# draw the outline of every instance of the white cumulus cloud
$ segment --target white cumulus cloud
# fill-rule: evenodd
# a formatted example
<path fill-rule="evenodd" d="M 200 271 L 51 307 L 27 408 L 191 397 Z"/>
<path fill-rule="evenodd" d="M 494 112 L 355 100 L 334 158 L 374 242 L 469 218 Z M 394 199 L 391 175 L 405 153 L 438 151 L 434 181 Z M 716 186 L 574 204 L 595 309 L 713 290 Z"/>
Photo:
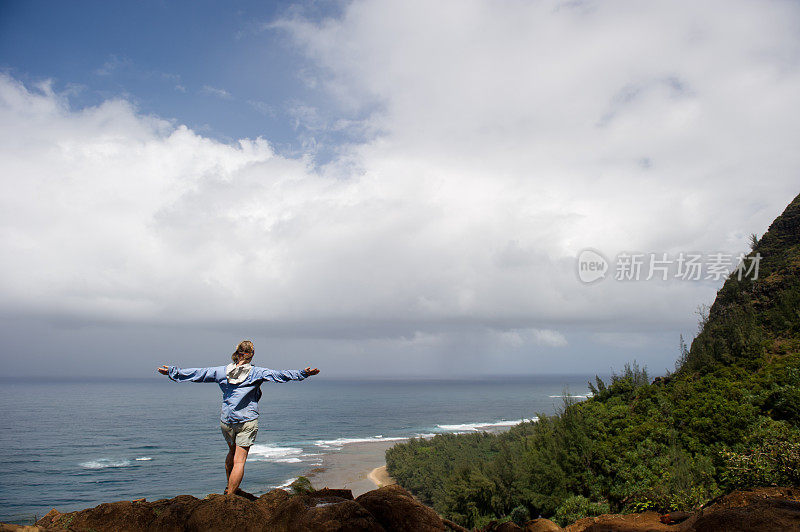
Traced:
<path fill-rule="evenodd" d="M 142 114 L 123 99 L 77 110 L 47 85 L 27 87 L 8 75 L 0 76 L 0 253 L 0 309 L 7 315 L 59 315 L 99 321 L 222 323 L 238 321 L 267 324 L 287 334 L 358 338 L 392 337 L 417 349 L 444 350 L 459 343 L 460 330 L 488 331 L 481 341 L 518 348 L 570 350 L 574 331 L 586 330 L 597 344 L 644 345 L 636 332 L 682 328 L 698 303 L 711 300 L 717 284 L 682 282 L 621 283 L 609 278 L 587 287 L 575 275 L 575 256 L 589 246 L 613 258 L 617 252 L 744 251 L 749 232 L 761 232 L 798 192 L 800 126 L 793 112 L 800 103 L 800 45 L 797 4 L 730 0 L 723 2 L 410 2 L 359 1 L 348 4 L 340 17 L 317 22 L 292 17 L 272 24 L 312 61 L 304 73 L 327 94 L 341 119 L 314 121 L 314 127 L 362 130 L 369 140 L 337 148 L 338 158 L 318 169 L 310 156 L 295 158 L 277 156 L 266 139 L 245 139 L 226 145 L 175 123 Z M 224 91 L 207 86 L 205 92 L 225 98 Z M 301 115 L 306 128 L 315 115 Z M 616 336 L 621 321 L 628 336 Z"/>

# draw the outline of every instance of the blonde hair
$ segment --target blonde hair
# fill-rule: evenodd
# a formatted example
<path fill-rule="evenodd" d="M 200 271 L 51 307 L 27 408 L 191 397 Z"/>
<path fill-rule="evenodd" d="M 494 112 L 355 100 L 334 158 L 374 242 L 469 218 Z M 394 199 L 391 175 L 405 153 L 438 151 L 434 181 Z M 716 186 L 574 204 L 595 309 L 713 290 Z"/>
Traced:
<path fill-rule="evenodd" d="M 253 342 L 248 340 L 244 340 L 238 344 L 236 350 L 231 357 L 233 362 L 237 364 L 244 359 L 247 363 L 253 358 L 254 354 L 254 347 Z"/>

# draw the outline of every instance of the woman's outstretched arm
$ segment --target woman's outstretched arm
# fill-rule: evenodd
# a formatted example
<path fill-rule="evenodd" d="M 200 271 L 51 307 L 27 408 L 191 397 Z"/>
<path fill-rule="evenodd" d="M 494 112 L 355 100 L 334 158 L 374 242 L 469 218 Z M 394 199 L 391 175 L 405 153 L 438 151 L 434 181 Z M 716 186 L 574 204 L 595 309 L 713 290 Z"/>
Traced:
<path fill-rule="evenodd" d="M 266 368 L 258 368 L 259 373 L 256 377 L 262 380 L 268 380 L 276 382 L 287 382 L 291 380 L 303 380 L 309 376 L 319 374 L 320 369 L 307 367 L 303 370 L 273 370 Z"/>
<path fill-rule="evenodd" d="M 156 369 L 162 374 L 166 375 L 172 380 L 178 382 L 188 381 L 193 382 L 219 382 L 221 372 L 224 376 L 224 367 L 192 368 L 183 369 L 173 366 L 163 365 Z"/>

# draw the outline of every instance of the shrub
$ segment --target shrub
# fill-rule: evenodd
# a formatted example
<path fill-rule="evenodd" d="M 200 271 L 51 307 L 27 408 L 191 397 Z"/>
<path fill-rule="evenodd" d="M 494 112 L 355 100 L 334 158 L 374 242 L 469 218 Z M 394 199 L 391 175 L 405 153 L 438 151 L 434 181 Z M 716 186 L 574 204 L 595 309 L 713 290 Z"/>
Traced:
<path fill-rule="evenodd" d="M 296 495 L 311 493 L 315 491 L 309 479 L 303 476 L 300 476 L 290 484 L 289 488 L 292 493 Z"/>
<path fill-rule="evenodd" d="M 699 507 L 720 493 L 713 478 L 714 468 L 711 459 L 702 455 L 692 456 L 676 446 L 671 446 L 663 457 L 654 461 L 651 471 L 655 476 L 648 479 L 650 484 L 639 493 L 633 494 L 630 501 L 622 510 L 636 512 L 651 510 L 662 512 L 677 511 L 689 511 Z"/>
<path fill-rule="evenodd" d="M 520 526 L 524 526 L 526 522 L 530 520 L 530 514 L 527 508 L 523 506 L 518 506 L 513 508 L 509 515 L 510 519 L 516 524 Z"/>
<path fill-rule="evenodd" d="M 580 495 L 575 495 L 567 498 L 558 508 L 554 516 L 554 521 L 558 524 L 563 527 L 581 518 L 595 516 L 611 512 L 608 503 L 604 502 L 593 502 L 586 498 Z"/>
<path fill-rule="evenodd" d="M 721 454 L 726 466 L 725 470 L 722 475 L 722 480 L 732 488 L 763 486 L 790 485 L 800 485 L 800 443 L 776 442 L 766 442 L 753 449 L 742 452 L 723 451 Z"/>

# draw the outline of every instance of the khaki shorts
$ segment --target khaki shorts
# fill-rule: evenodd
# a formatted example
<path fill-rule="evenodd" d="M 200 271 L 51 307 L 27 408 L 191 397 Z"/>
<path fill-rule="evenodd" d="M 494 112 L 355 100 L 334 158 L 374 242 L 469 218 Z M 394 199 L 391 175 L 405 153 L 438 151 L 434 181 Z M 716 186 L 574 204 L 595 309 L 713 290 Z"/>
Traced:
<path fill-rule="evenodd" d="M 235 445 L 241 447 L 249 447 L 254 444 L 258 430 L 258 419 L 250 421 L 230 424 L 221 422 L 221 429 L 226 441 L 230 445 Z"/>

